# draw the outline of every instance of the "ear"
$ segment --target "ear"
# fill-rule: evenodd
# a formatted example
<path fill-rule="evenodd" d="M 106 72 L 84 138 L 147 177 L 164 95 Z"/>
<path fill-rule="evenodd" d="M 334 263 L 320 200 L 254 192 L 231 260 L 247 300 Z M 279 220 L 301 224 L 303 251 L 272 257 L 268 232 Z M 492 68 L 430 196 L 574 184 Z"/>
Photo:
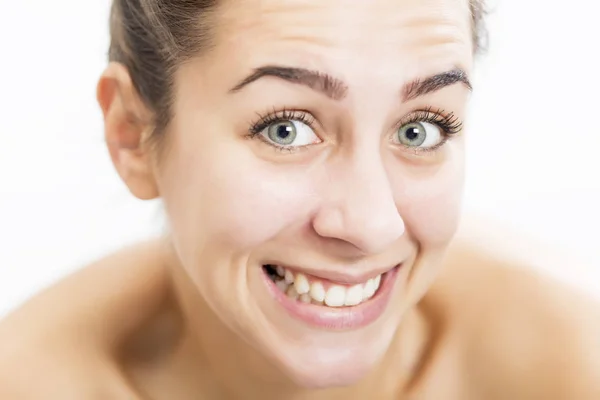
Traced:
<path fill-rule="evenodd" d="M 112 161 L 118 173 L 132 194 L 138 198 L 144 200 L 155 199 L 159 194 L 152 163 L 153 159 L 149 146 L 145 146 L 145 140 L 152 129 L 151 120 L 152 113 L 146 107 L 134 86 L 126 67 L 118 63 L 110 63 L 100 78 L 97 87 L 97 100 L 103 112 L 105 128 L 105 138 Z"/>

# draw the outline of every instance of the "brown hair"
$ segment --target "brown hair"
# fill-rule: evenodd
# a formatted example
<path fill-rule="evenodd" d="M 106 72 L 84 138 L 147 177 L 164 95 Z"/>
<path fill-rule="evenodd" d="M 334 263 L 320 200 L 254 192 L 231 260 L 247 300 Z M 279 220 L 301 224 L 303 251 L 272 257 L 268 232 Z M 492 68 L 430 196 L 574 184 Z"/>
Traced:
<path fill-rule="evenodd" d="M 154 118 L 152 122 L 153 131 L 149 136 L 151 141 L 160 140 L 172 117 L 174 72 L 182 64 L 211 46 L 210 22 L 219 0 L 113 0 L 110 18 L 110 29 L 111 39 L 109 53 L 109 60 L 121 63 L 128 69 L 134 86 L 145 104 L 153 112 Z M 472 18 L 472 34 L 475 54 L 481 53 L 485 48 L 486 34 L 483 24 L 484 8 L 483 0 L 469 0 Z"/>

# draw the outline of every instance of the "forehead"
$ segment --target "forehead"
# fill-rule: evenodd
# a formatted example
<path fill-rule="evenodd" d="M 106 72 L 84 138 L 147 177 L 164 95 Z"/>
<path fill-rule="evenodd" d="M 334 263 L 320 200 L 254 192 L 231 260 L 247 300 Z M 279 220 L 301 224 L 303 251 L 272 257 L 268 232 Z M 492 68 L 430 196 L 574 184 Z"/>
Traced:
<path fill-rule="evenodd" d="M 471 20 L 468 0 L 230 0 L 226 0 L 220 10 L 216 33 L 217 41 L 228 54 L 232 61 L 243 64 L 280 63 L 300 65 L 308 68 L 345 70 L 349 76 L 354 71 L 369 71 L 373 74 L 384 73 L 397 73 L 401 68 L 408 76 L 439 72 L 439 68 L 457 65 L 468 71 L 471 67 L 472 57 Z"/>

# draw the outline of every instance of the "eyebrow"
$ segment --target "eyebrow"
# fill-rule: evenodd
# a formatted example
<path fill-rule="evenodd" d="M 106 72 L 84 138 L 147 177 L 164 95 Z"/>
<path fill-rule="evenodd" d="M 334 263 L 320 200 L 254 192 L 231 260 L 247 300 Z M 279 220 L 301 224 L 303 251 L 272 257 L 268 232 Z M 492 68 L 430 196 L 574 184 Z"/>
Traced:
<path fill-rule="evenodd" d="M 320 72 L 307 69 L 272 65 L 268 65 L 256 69 L 248 76 L 230 90 L 231 93 L 238 92 L 247 85 L 264 77 L 275 77 L 295 84 L 299 84 L 310 88 L 321 93 L 334 100 L 341 100 L 347 95 L 348 89 L 348 85 L 341 80 L 325 73 Z M 472 90 L 472 86 L 465 71 L 461 68 L 455 67 L 454 69 L 424 78 L 417 78 L 405 84 L 401 90 L 401 94 L 403 101 L 408 101 L 416 98 L 439 90 L 445 87 L 461 82 L 467 89 Z"/>
<path fill-rule="evenodd" d="M 255 69 L 251 74 L 230 90 L 230 92 L 237 92 L 247 85 L 264 77 L 275 77 L 289 82 L 306 86 L 325 95 L 330 98 L 336 100 L 342 100 L 346 95 L 349 87 L 341 80 L 325 73 L 306 69 L 280 66 L 265 66 Z"/>
<path fill-rule="evenodd" d="M 439 90 L 445 87 L 453 85 L 460 82 L 470 91 L 472 91 L 472 86 L 465 71 L 461 68 L 455 67 L 454 69 L 421 79 L 418 78 L 404 85 L 402 92 L 402 98 L 405 102 L 416 98 Z"/>

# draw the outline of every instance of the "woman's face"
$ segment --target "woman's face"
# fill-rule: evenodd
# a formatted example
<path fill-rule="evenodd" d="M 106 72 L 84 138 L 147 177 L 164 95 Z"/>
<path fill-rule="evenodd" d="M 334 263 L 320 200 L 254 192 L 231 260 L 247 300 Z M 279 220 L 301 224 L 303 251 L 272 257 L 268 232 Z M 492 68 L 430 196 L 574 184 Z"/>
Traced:
<path fill-rule="evenodd" d="M 205 302 L 226 325 L 300 384 L 314 387 L 349 384 L 361 378 L 384 355 L 408 307 L 418 301 L 435 277 L 442 256 L 457 227 L 463 179 L 463 132 L 461 128 L 470 91 L 468 80 L 472 66 L 471 25 L 467 0 L 374 0 L 370 1 L 314 0 L 247 0 L 221 5 L 215 32 L 216 46 L 202 57 L 182 66 L 176 76 L 175 117 L 168 133 L 169 146 L 158 172 L 158 185 L 170 219 L 174 246 L 182 265 Z M 277 276 L 277 265 L 289 271 L 287 279 Z"/>

